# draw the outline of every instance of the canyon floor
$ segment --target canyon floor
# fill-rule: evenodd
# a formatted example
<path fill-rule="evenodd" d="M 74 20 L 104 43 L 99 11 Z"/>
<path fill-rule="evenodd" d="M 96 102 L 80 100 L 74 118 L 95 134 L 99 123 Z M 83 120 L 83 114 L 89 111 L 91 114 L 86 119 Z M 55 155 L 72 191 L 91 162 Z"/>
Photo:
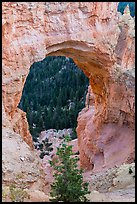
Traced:
<path fill-rule="evenodd" d="M 96 173 L 92 173 L 92 171 L 88 171 L 83 174 L 84 181 L 87 181 L 89 184 L 89 190 L 92 192 L 86 197 L 88 198 L 90 202 L 135 202 L 135 185 L 134 172 L 131 176 L 128 172 L 130 167 L 132 167 L 134 170 L 134 163 L 130 164 L 124 164 L 120 167 L 115 167 L 110 169 L 103 172 Z M 50 171 L 48 175 L 47 174 L 48 179 L 46 178 L 47 181 L 51 180 L 49 179 L 51 175 L 50 176 Z M 47 185 L 47 193 L 49 189 L 50 189 L 48 184 L 50 184 L 50 181 Z"/>
<path fill-rule="evenodd" d="M 88 181 L 90 183 L 90 187 L 91 193 L 88 197 L 91 202 L 135 202 L 135 189 L 134 180 L 132 176 L 127 178 L 122 176 L 122 172 L 125 176 L 125 174 L 128 174 L 128 170 L 130 166 L 134 167 L 134 164 L 130 164 L 132 165 L 127 165 L 119 167 L 115 167 L 104 172 L 93 174 L 92 173 L 93 172 L 88 172 L 88 175 L 84 175 L 84 180 Z M 123 169 L 119 174 L 120 168 Z M 117 181 L 116 184 L 114 181 Z M 90 175 L 91 174 L 91 176 L 87 176 Z"/>
<path fill-rule="evenodd" d="M 53 181 L 53 171 L 49 163 L 50 158 L 51 160 L 51 155 L 45 155 L 43 159 L 41 159 L 38 157 L 36 161 L 40 160 L 40 168 L 35 161 L 34 163 L 34 157 L 38 156 L 41 152 L 35 150 L 33 156 L 26 144 L 24 144 L 22 138 L 15 134 L 13 136 L 11 131 L 7 129 L 5 133 L 3 130 L 3 158 L 2 156 L 3 162 L 3 202 L 11 202 L 10 187 L 13 179 L 17 185 L 22 184 L 25 182 L 32 183 L 31 188 L 23 187 L 24 191 L 19 192 L 18 189 L 14 189 L 14 193 L 17 193 L 18 199 L 16 196 L 16 200 L 20 199 L 20 195 L 26 191 L 30 198 L 26 198 L 21 202 L 48 202 L 50 197 L 50 186 Z M 135 162 L 130 164 L 124 164 L 109 169 L 105 169 L 100 172 L 95 172 L 87 170 L 83 173 L 83 179 L 89 183 L 89 190 L 92 192 L 86 197 L 92 202 L 135 202 Z M 35 183 L 35 181 L 40 173 L 39 168 L 45 172 L 44 177 L 44 181 L 42 180 L 45 188 L 40 188 L 39 181 Z M 55 137 L 51 137 L 54 149 L 52 154 L 55 154 L 55 150 L 62 140 L 62 139 Z M 73 151 L 77 152 L 78 148 L 77 143 L 77 138 L 69 143 L 73 146 Z M 21 174 L 20 169 L 23 169 Z M 11 199 L 15 199 L 16 194 L 15 196 Z M 14 162 L 10 162 L 14 159 Z M 26 171 L 28 173 L 22 173 Z M 80 155 L 75 155 L 78 157 Z M 20 155 L 20 158 L 17 156 Z M 79 160 L 78 165 L 79 167 Z M 15 201 L 13 202 L 19 202 Z"/>
<path fill-rule="evenodd" d="M 89 189 L 91 192 L 88 196 L 87 194 L 88 199 L 92 202 L 135 202 L 135 165 L 136 164 L 133 163 L 129 164 L 123 164 L 120 166 L 116 166 L 112 168 L 102 170 L 101 172 L 94 172 L 91 170 L 86 170 L 83 174 L 83 180 L 89 183 Z M 44 191 L 48 193 L 47 196 L 48 198 L 50 190 L 50 185 L 53 181 L 52 173 L 52 169 L 50 166 L 48 161 L 51 159 L 50 156 L 46 156 L 40 161 L 42 162 L 43 170 L 44 170 L 46 175 L 45 179 L 47 186 L 46 184 L 45 189 Z M 55 138 L 55 137 L 49 140 L 53 142 L 54 150 L 59 145 L 62 140 L 63 139 Z M 77 139 L 70 141 L 70 143 L 73 147 L 72 151 L 76 152 L 78 151 L 77 140 Z M 80 157 L 77 154 L 76 157 Z M 80 163 L 78 163 L 79 167 Z"/>

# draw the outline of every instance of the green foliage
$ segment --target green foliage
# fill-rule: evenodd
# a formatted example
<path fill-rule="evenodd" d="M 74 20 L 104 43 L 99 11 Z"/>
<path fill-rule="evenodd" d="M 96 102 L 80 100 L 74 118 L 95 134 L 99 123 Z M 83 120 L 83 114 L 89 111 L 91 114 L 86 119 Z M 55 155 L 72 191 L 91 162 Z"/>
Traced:
<path fill-rule="evenodd" d="M 54 168 L 55 172 L 53 176 L 54 176 L 55 180 L 53 184 L 51 186 L 51 190 L 50 194 L 52 198 L 51 201 L 56 202 L 62 201 L 63 202 L 84 202 L 88 201 L 85 195 L 90 193 L 88 190 L 88 184 L 87 182 L 83 182 L 83 178 L 82 173 L 83 173 L 82 169 L 78 169 L 77 167 L 77 163 L 78 159 L 73 157 L 72 146 L 67 144 L 70 139 L 67 135 L 59 148 L 57 148 L 57 152 L 56 154 L 59 158 L 55 161 L 49 161 L 51 166 Z"/>
<path fill-rule="evenodd" d="M 46 57 L 43 61 L 37 62 L 32 65 L 30 69 L 30 72 L 26 80 L 23 91 L 21 100 L 19 104 L 19 108 L 26 112 L 27 119 L 29 124 L 29 129 L 34 141 L 36 142 L 40 132 L 44 130 L 53 128 L 54 129 L 75 128 L 77 125 L 77 117 L 82 108 L 84 108 L 85 100 L 88 84 L 88 79 L 80 69 L 74 64 L 73 60 L 65 57 Z"/>
<path fill-rule="evenodd" d="M 10 198 L 12 202 L 24 202 L 24 200 L 25 198 L 29 198 L 29 196 L 25 190 L 21 188 L 14 186 L 16 185 L 11 184 L 10 187 Z"/>
<path fill-rule="evenodd" d="M 46 139 L 42 141 L 43 142 L 38 145 L 38 149 L 41 151 L 40 156 L 41 159 L 43 159 L 45 155 L 50 155 L 50 152 L 54 150 L 53 149 L 51 146 L 53 144 L 49 142 L 48 138 L 46 138 Z"/>

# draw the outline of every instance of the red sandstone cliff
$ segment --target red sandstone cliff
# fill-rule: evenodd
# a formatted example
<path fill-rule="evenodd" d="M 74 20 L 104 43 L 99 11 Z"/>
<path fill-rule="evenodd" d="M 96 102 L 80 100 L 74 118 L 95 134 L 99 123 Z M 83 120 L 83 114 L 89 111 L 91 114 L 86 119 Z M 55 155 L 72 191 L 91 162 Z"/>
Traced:
<path fill-rule="evenodd" d="M 123 16 L 117 12 L 117 2 L 2 2 L 2 60 L 3 64 L 2 71 L 2 96 L 4 112 L 3 123 L 3 128 L 9 124 L 11 129 L 22 136 L 27 143 L 32 147 L 32 139 L 28 131 L 28 126 L 26 120 L 25 114 L 17 108 L 18 104 L 20 100 L 24 84 L 30 68 L 33 62 L 41 60 L 47 55 L 62 55 L 73 58 L 75 62 L 83 71 L 90 80 L 91 89 L 94 96 L 94 102 L 88 109 L 87 107 L 79 114 L 77 131 L 81 165 L 85 168 L 93 168 L 96 170 L 124 162 L 131 162 L 134 158 L 134 115 L 135 111 L 134 98 L 135 92 L 134 87 L 135 61 L 135 39 L 134 20 L 127 11 Z"/>

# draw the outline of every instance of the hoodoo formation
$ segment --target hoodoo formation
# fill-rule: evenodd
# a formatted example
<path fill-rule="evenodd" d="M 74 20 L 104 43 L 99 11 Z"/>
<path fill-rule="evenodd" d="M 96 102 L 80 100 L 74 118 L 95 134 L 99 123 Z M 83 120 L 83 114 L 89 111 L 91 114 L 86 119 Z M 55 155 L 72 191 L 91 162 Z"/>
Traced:
<path fill-rule="evenodd" d="M 93 169 L 93 171 L 99 171 L 103 168 L 111 167 L 124 163 L 130 163 L 134 161 L 135 134 L 134 129 L 135 103 L 134 99 L 135 95 L 135 20 L 126 9 L 123 15 L 117 12 L 118 2 L 3 2 L 2 5 L 2 65 L 2 85 L 3 119 L 2 123 L 3 133 L 3 142 L 9 130 L 11 133 L 10 141 L 16 134 L 16 138 L 22 137 L 25 142 L 22 141 L 22 145 L 26 142 L 33 149 L 32 138 L 28 130 L 28 124 L 26 118 L 26 114 L 18 108 L 22 93 L 25 81 L 29 72 L 29 69 L 32 64 L 43 59 L 47 56 L 64 56 L 72 58 L 85 74 L 89 78 L 90 84 L 87 96 L 86 107 L 79 113 L 77 131 L 81 167 L 88 169 Z M 7 151 L 3 145 L 3 154 Z M 11 163 L 13 155 L 9 155 Z"/>

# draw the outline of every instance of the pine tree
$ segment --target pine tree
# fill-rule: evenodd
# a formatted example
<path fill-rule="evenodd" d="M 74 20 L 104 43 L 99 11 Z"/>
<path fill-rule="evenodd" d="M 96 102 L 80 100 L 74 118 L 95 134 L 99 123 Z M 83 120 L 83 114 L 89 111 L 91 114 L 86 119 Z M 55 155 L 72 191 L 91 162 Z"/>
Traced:
<path fill-rule="evenodd" d="M 21 101 L 20 100 L 19 108 L 20 108 L 27 113 L 27 117 L 30 128 L 31 133 L 34 139 L 39 135 L 40 131 L 52 128 L 57 129 L 72 128 L 76 127 L 77 122 L 76 120 L 78 113 L 84 107 L 85 95 L 83 98 L 83 95 L 87 89 L 88 81 L 87 77 L 83 74 L 81 70 L 75 65 L 72 59 L 68 59 L 62 56 L 58 57 L 53 57 L 49 56 L 42 61 L 36 62 L 31 66 L 30 71 L 25 83 Z M 69 109 L 69 101 L 73 102 L 77 108 L 73 108 Z M 56 116 L 52 109 L 56 109 Z M 37 125 L 35 129 L 33 128 L 33 124 Z M 39 119 L 41 116 L 42 115 L 42 119 Z"/>
<path fill-rule="evenodd" d="M 49 161 L 51 166 L 52 166 L 55 171 L 54 175 L 55 180 L 53 184 L 51 184 L 51 190 L 50 194 L 52 198 L 50 201 L 55 202 L 60 202 L 58 201 L 67 202 L 84 202 L 88 201 L 85 195 L 90 193 L 88 190 L 88 184 L 87 182 L 83 182 L 83 175 L 82 177 L 83 170 L 77 168 L 77 163 L 78 159 L 73 157 L 72 146 L 68 144 L 69 139 L 70 140 L 69 136 L 66 136 L 60 147 L 57 148 L 57 152 L 56 154 L 58 158 L 56 161 Z"/>

